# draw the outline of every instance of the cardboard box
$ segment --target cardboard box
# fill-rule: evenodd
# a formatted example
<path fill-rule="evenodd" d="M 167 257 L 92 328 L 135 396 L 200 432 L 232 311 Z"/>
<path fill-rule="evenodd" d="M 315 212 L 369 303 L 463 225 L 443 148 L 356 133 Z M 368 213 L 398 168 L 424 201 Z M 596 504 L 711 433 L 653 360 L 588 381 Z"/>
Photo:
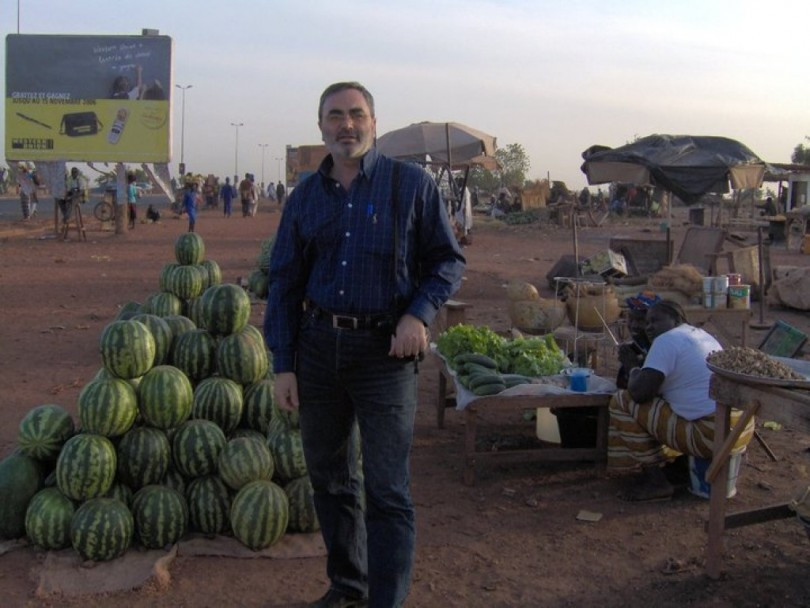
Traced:
<path fill-rule="evenodd" d="M 628 274 L 626 261 L 623 255 L 614 251 L 607 249 L 592 256 L 582 263 L 582 271 L 583 275 L 592 274 L 598 274 L 604 277 L 623 277 Z"/>

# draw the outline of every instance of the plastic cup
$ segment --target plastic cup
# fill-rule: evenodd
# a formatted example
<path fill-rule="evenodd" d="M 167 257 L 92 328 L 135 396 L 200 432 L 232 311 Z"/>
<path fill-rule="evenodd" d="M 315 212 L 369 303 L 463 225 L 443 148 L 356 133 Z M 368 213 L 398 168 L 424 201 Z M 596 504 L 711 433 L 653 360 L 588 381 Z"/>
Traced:
<path fill-rule="evenodd" d="M 590 375 L 590 370 L 583 368 L 576 368 L 571 371 L 570 378 L 570 390 L 577 392 L 587 392 L 588 388 L 588 379 Z"/>

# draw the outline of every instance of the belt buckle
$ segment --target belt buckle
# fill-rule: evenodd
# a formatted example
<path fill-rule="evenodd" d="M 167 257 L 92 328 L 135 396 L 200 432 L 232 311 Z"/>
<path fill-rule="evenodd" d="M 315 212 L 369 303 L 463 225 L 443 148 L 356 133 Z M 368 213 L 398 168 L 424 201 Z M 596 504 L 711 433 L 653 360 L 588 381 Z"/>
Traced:
<path fill-rule="evenodd" d="M 351 329 L 356 330 L 358 327 L 358 318 L 352 316 L 340 315 L 332 315 L 332 327 L 336 329 Z"/>

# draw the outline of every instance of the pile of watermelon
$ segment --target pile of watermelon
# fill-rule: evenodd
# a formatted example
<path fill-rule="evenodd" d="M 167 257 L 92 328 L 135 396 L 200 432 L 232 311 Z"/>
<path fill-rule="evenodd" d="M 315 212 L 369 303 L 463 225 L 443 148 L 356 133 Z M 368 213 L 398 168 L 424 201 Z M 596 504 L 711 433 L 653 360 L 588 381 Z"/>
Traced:
<path fill-rule="evenodd" d="M 60 405 L 46 404 L 31 409 L 20 423 L 17 449 L 0 462 L 0 539 L 27 536 L 31 543 L 46 549 L 74 548 L 84 560 L 105 561 L 121 556 L 134 541 L 147 548 L 164 548 L 194 531 L 208 535 L 231 534 L 254 551 L 275 544 L 286 532 L 310 532 L 319 530 L 296 417 L 274 407 L 272 375 L 263 336 L 249 321 L 251 301 L 242 287 L 222 283 L 218 264 L 204 259 L 204 243 L 197 233 L 186 233 L 175 242 L 176 263 L 167 264 L 160 276 L 160 290 L 141 304 L 129 303 L 103 331 L 99 343 L 103 366 L 77 397 L 78 422 Z"/>
<path fill-rule="evenodd" d="M 261 242 L 260 251 L 256 261 L 256 266 L 249 276 L 247 288 L 257 298 L 263 300 L 267 299 L 268 292 L 269 268 L 272 249 L 275 240 L 273 236 Z"/>

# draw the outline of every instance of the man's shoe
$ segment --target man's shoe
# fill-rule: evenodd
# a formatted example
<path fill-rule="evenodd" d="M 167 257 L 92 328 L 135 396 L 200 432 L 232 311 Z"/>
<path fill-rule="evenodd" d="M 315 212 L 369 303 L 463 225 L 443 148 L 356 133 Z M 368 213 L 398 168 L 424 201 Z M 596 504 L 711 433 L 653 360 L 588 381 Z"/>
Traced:
<path fill-rule="evenodd" d="M 325 595 L 318 600 L 309 604 L 309 608 L 366 608 L 368 605 L 368 600 L 364 598 L 351 595 L 345 592 L 332 588 L 330 588 Z"/>

